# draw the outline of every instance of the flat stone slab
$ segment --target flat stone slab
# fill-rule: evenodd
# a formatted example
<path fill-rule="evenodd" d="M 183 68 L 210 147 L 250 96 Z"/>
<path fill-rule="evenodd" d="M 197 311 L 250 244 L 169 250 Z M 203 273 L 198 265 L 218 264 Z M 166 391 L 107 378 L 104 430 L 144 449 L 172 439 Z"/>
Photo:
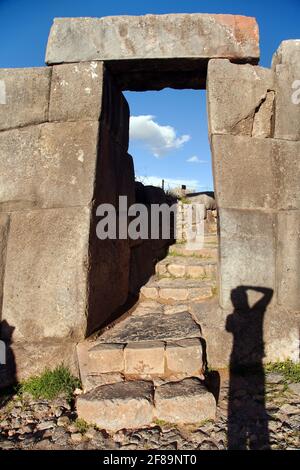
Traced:
<path fill-rule="evenodd" d="M 257 63 L 259 58 L 259 39 L 258 28 L 255 18 L 231 15 L 199 14 L 169 14 L 167 15 L 123 16 L 96 18 L 56 18 L 51 29 L 47 46 L 46 59 L 47 64 L 88 61 L 108 61 L 112 72 L 116 75 L 122 88 L 135 90 L 150 89 L 159 89 L 169 85 L 178 88 L 205 88 L 207 61 L 212 58 L 226 58 L 242 62 Z"/>
<path fill-rule="evenodd" d="M 162 385 L 155 390 L 155 412 L 157 419 L 176 424 L 187 424 L 200 423 L 206 420 L 211 420 L 215 419 L 216 413 L 216 402 L 214 396 L 210 393 L 199 379 L 194 378 L 190 378 L 177 382 L 172 382 Z"/>
<path fill-rule="evenodd" d="M 168 257 L 156 264 L 156 274 L 163 276 L 172 276 L 178 278 L 186 277 L 194 279 L 201 278 L 210 277 L 216 273 L 216 262 L 212 261 L 204 260 L 200 258 L 179 256 L 168 256 Z"/>
<path fill-rule="evenodd" d="M 145 426 L 151 424 L 153 417 L 153 402 L 154 388 L 152 382 L 140 381 L 133 381 L 131 382 L 119 382 L 114 384 L 104 385 L 84 394 L 79 396 L 76 403 L 78 416 L 89 424 L 93 424 L 102 429 L 114 432 L 124 428 L 136 428 Z"/>
<path fill-rule="evenodd" d="M 144 316 L 131 316 L 117 324 L 112 328 L 103 333 L 96 341 L 98 343 L 125 343 L 139 341 L 166 341 L 176 339 L 196 338 L 201 336 L 199 327 L 188 312 L 182 312 L 171 315 L 159 315 L 156 313 L 150 313 Z"/>
<path fill-rule="evenodd" d="M 152 278 L 146 285 L 141 288 L 141 292 L 142 298 L 157 300 L 164 302 L 174 302 L 178 301 L 182 302 L 189 301 L 198 301 L 207 299 L 213 296 L 212 287 L 212 282 L 205 282 L 202 280 L 197 280 L 181 278 L 169 279 L 171 278 L 164 278 L 160 279 Z"/>

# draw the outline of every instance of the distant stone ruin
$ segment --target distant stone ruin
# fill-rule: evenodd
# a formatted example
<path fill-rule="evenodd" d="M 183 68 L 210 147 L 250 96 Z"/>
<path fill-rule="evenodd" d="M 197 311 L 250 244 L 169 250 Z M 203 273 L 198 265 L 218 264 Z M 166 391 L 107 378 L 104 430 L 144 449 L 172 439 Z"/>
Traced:
<path fill-rule="evenodd" d="M 13 367 L 17 380 L 39 372 L 46 366 L 52 367 L 64 360 L 73 370 L 77 371 L 76 345 L 98 329 L 109 323 L 142 285 L 141 279 L 165 254 L 170 241 L 143 242 L 128 240 L 98 240 L 96 236 L 96 207 L 102 203 L 117 204 L 118 195 L 126 195 L 131 203 L 136 202 L 133 161 L 128 152 L 129 109 L 122 90 L 159 90 L 165 87 L 207 89 L 209 134 L 212 150 L 216 200 L 218 209 L 218 286 L 219 304 L 206 325 L 208 350 L 213 366 L 227 366 L 230 353 L 231 335 L 225 331 L 226 316 L 232 311 L 232 292 L 241 285 L 271 289 L 274 295 L 265 315 L 264 334 L 266 360 L 286 359 L 299 360 L 300 262 L 300 106 L 292 99 L 296 81 L 300 79 L 300 41 L 283 41 L 274 57 L 271 69 L 259 67 L 259 35 L 256 19 L 231 15 L 173 14 L 136 17 L 76 18 L 55 19 L 49 37 L 46 56 L 47 68 L 0 69 L 0 271 L 1 339 L 8 343 L 17 368 Z M 149 205 L 153 202 L 151 190 L 141 189 Z M 5 377 L 2 386 L 11 380 Z"/>

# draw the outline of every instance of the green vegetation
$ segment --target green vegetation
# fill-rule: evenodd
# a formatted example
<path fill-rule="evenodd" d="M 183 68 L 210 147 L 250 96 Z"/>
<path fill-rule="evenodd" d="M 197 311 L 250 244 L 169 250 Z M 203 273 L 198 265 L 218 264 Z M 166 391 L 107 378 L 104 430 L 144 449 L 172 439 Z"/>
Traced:
<path fill-rule="evenodd" d="M 287 382 L 300 382 L 300 364 L 293 363 L 291 360 L 288 360 L 284 362 L 278 362 L 266 365 L 265 368 L 266 372 L 272 372 L 281 373 L 284 377 Z"/>
<path fill-rule="evenodd" d="M 69 400 L 71 399 L 75 388 L 80 387 L 80 381 L 70 373 L 69 369 L 62 365 L 60 365 L 53 370 L 47 369 L 39 376 L 35 376 L 21 383 L 18 388 L 18 394 L 21 396 L 25 394 L 29 394 L 36 399 L 42 398 L 51 400 L 56 398 L 61 395 L 65 396 Z"/>
<path fill-rule="evenodd" d="M 84 434 L 86 433 L 89 427 L 89 425 L 83 419 L 77 418 L 75 422 L 75 424 L 79 433 Z"/>

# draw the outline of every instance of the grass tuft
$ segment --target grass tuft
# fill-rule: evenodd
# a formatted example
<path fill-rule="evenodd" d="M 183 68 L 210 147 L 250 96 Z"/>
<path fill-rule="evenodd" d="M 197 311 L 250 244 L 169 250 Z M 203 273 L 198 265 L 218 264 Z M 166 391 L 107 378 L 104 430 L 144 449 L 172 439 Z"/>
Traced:
<path fill-rule="evenodd" d="M 288 360 L 284 362 L 278 362 L 270 364 L 267 364 L 265 367 L 266 372 L 272 372 L 281 373 L 284 377 L 286 381 L 295 383 L 299 383 L 300 381 L 300 365 L 299 363 L 295 363 L 290 360 Z"/>
<path fill-rule="evenodd" d="M 39 376 L 34 376 L 23 382 L 18 386 L 18 395 L 30 394 L 33 398 L 38 399 L 42 398 L 51 400 L 63 395 L 69 400 L 71 399 L 75 388 L 80 387 L 80 381 L 72 375 L 68 368 L 61 364 L 53 370 L 47 369 Z"/>
<path fill-rule="evenodd" d="M 84 434 L 86 433 L 89 427 L 89 424 L 88 426 L 87 422 L 80 418 L 77 418 L 75 422 L 75 424 L 79 433 Z"/>

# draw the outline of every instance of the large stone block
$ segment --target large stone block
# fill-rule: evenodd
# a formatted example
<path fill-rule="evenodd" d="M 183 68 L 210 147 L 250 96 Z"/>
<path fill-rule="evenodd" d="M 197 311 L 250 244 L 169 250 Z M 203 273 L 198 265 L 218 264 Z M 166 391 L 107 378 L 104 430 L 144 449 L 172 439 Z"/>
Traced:
<path fill-rule="evenodd" d="M 109 385 L 103 385 L 77 398 L 77 411 L 79 418 L 83 419 L 90 424 L 97 425 L 100 429 L 104 429 L 114 432 L 124 428 L 137 428 L 150 425 L 153 419 L 153 386 L 152 382 L 133 381 L 129 382 L 122 382 Z"/>
<path fill-rule="evenodd" d="M 82 121 L 87 120 L 98 121 L 101 113 L 104 67 L 103 62 L 84 62 L 75 64 L 63 64 L 54 66 L 52 71 L 50 100 L 49 111 L 49 121 L 73 121 L 78 120 Z"/>
<path fill-rule="evenodd" d="M 116 85 L 113 77 L 104 66 L 103 62 L 98 61 L 64 64 L 54 66 L 51 81 L 51 88 L 49 112 L 49 121 L 97 121 L 101 119 L 102 124 L 107 127 L 113 139 L 127 151 L 129 138 L 129 106 L 124 96 Z"/>
<path fill-rule="evenodd" d="M 226 58 L 239 61 L 257 63 L 259 56 L 258 26 L 254 18 L 240 16 L 199 14 L 171 14 L 167 15 L 123 16 L 97 18 L 56 18 L 51 29 L 47 47 L 46 60 L 47 64 L 98 60 L 110 61 L 110 68 L 118 77 L 123 89 L 159 89 L 165 86 L 205 88 L 206 65 L 209 58 Z"/>
<path fill-rule="evenodd" d="M 275 241 L 275 225 L 276 221 L 275 214 L 262 211 L 247 211 L 227 209 L 221 209 L 219 213 L 220 235 L 220 245 L 219 250 L 220 254 L 219 269 L 220 287 L 219 285 L 220 299 L 220 303 L 223 308 L 232 307 L 231 298 L 231 292 L 239 286 L 248 286 L 270 288 L 275 290 L 275 258 L 276 254 Z M 249 303 L 251 300 L 251 290 L 249 293 Z"/>
<path fill-rule="evenodd" d="M 9 237 L 7 248 L 2 317 L 10 326 L 15 328 L 14 335 L 14 341 L 33 341 L 44 338 L 71 338 L 75 341 L 85 335 L 87 324 L 87 293 L 88 259 L 88 243 L 90 219 L 90 208 L 67 208 L 59 209 L 24 211 L 16 211 L 11 214 Z"/>
<path fill-rule="evenodd" d="M 278 49 L 275 53 L 273 57 L 272 64 L 272 69 L 276 69 L 277 66 L 282 64 L 286 65 L 290 65 L 293 67 L 299 66 L 300 54 L 300 40 L 295 39 L 293 40 L 288 40 L 282 41 Z"/>
<path fill-rule="evenodd" d="M 63 364 L 70 370 L 73 375 L 78 376 L 79 374 L 76 355 L 75 345 L 72 340 L 62 339 L 48 339 L 32 341 L 10 342 L 7 337 L 3 336 L 7 346 L 7 364 L 4 366 L 0 366 L 0 388 L 10 386 L 34 376 L 40 375 L 47 369 L 53 370 L 54 368 Z M 4 335 L 9 331 L 5 328 Z"/>
<path fill-rule="evenodd" d="M 1 90 L 0 109 L 0 130 L 21 127 L 26 125 L 42 123 L 48 120 L 48 112 L 50 87 L 51 67 L 44 68 L 39 68 L 5 69 L 0 69 L 0 86 Z"/>
<path fill-rule="evenodd" d="M 165 346 L 164 342 L 158 341 L 149 341 L 147 342 L 136 342 L 127 344 L 124 351 L 125 359 L 125 373 L 131 375 L 137 375 L 141 376 L 152 375 L 163 375 L 165 371 L 164 364 L 164 358 Z"/>
<path fill-rule="evenodd" d="M 194 338 L 196 339 L 188 339 L 175 342 L 167 343 L 166 352 L 166 364 L 167 372 L 175 375 L 178 374 L 183 374 L 187 376 L 201 376 L 203 372 L 205 366 L 204 361 L 202 355 L 202 347 L 200 339 Z"/>
<path fill-rule="evenodd" d="M 215 186 L 215 193 L 218 206 L 222 208 L 229 208 L 252 209 L 260 208 L 264 209 L 276 207 L 276 197 L 277 193 L 275 185 L 275 169 L 273 163 L 273 148 L 271 139 L 256 139 L 244 136 L 214 135 L 212 139 L 213 166 L 214 170 Z"/>
<path fill-rule="evenodd" d="M 300 209 L 300 187 L 299 183 L 300 179 L 300 166 L 299 162 L 300 148 L 300 142 L 295 142 L 275 139 L 273 142 L 272 151 L 274 173 L 276 174 L 277 197 L 278 201 L 277 206 L 280 210 Z"/>
<path fill-rule="evenodd" d="M 94 175 L 97 156 L 98 128 L 98 122 L 70 122 L 68 123 L 52 123 L 12 130 L 0 133 L 0 160 L 1 164 L 0 179 L 0 210 L 6 211 L 11 210 L 87 205 L 93 200 L 94 182 Z"/>
<path fill-rule="evenodd" d="M 278 303 L 283 306 L 300 312 L 300 211 L 294 211 L 280 211 L 277 216 L 278 220 L 277 237 L 277 277 Z"/>
<path fill-rule="evenodd" d="M 260 67 L 254 67 L 250 65 L 241 65 L 233 64 L 228 60 L 216 60 L 210 60 L 208 67 L 207 88 L 208 116 L 209 128 L 210 135 L 215 134 L 252 135 L 257 133 L 262 137 L 270 137 L 272 132 L 273 106 L 274 96 L 267 92 L 274 89 L 274 75 L 272 70 Z M 253 123 L 258 119 L 260 120 L 259 130 Z M 271 101 L 268 106 L 264 106 L 266 100 Z M 259 113 L 265 115 L 263 120 L 261 115 L 258 117 Z"/>
<path fill-rule="evenodd" d="M 300 113 L 300 40 L 283 41 L 273 57 L 272 67 L 275 73 L 276 105 L 275 138 L 290 140 L 300 140 L 300 126 L 299 128 Z"/>
<path fill-rule="evenodd" d="M 171 423 L 182 424 L 199 424 L 203 421 L 209 419 L 214 419 L 216 414 L 216 402 L 214 397 L 205 387 L 201 381 L 195 378 L 185 379 L 179 382 L 167 383 L 157 388 L 155 392 L 155 414 L 158 419 Z"/>
<path fill-rule="evenodd" d="M 295 141 L 300 140 L 300 125 L 299 127 L 300 115 L 300 65 L 294 68 L 288 65 L 280 65 L 276 67 L 276 116 L 274 137 L 278 139 L 295 140 Z"/>

